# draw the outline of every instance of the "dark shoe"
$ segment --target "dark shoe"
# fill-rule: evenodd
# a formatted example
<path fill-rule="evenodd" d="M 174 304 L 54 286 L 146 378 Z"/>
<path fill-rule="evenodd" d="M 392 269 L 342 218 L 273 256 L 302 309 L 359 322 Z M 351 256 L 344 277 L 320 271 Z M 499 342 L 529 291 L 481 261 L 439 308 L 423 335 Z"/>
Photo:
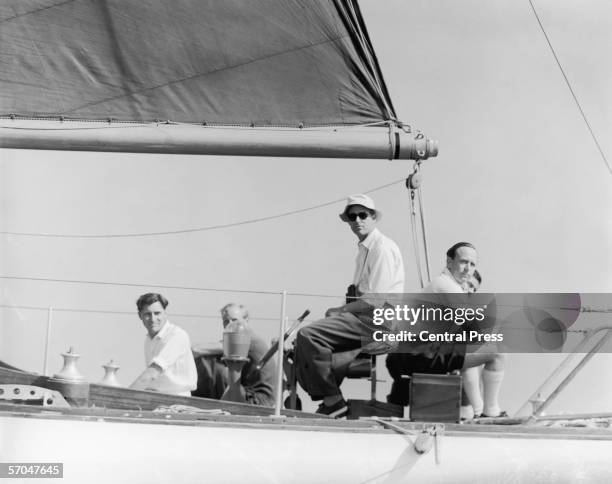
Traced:
<path fill-rule="evenodd" d="M 320 404 L 316 412 L 318 414 L 327 415 L 334 418 L 341 418 L 346 417 L 348 413 L 348 409 L 347 402 L 343 399 L 342 399 L 332 405 L 328 406 L 324 404 Z"/>
<path fill-rule="evenodd" d="M 509 417 L 508 413 L 507 412 L 502 410 L 498 415 L 494 416 L 487 415 L 483 413 L 477 416 L 475 414 L 474 418 L 505 418 Z"/>
<path fill-rule="evenodd" d="M 286 409 L 290 409 L 300 411 L 302 410 L 302 403 L 300 398 L 296 397 L 295 405 L 295 409 L 291 407 L 291 398 L 289 395 L 284 401 L 284 408 Z"/>

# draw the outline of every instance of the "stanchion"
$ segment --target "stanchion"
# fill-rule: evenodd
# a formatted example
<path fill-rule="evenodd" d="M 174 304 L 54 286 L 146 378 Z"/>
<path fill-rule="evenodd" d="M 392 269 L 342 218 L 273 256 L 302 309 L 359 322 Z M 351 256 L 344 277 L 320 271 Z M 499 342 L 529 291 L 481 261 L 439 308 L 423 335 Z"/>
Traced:
<path fill-rule="evenodd" d="M 44 358 L 43 375 L 50 376 L 48 372 L 48 361 L 49 345 L 51 333 L 51 326 L 52 322 L 53 308 L 49 306 L 48 311 L 47 327 L 45 343 Z"/>
<path fill-rule="evenodd" d="M 284 347 L 285 349 L 284 341 L 286 314 L 286 303 L 287 293 L 284 289 L 281 294 L 281 305 L 280 324 L 278 340 L 277 369 L 276 394 L 275 411 L 274 416 L 280 417 L 283 400 L 282 398 L 283 390 L 283 369 Z"/>

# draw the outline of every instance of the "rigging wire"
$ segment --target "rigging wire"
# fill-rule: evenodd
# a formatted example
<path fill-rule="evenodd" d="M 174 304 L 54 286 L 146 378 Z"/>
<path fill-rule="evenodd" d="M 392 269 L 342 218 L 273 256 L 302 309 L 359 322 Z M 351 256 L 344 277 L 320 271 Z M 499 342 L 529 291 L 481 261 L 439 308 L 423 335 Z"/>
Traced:
<path fill-rule="evenodd" d="M 416 188 L 418 199 L 419 211 L 421 227 L 421 234 L 422 238 L 426 272 L 427 278 L 427 283 L 431 282 L 431 275 L 429 257 L 429 252 L 428 248 L 426 230 L 424 208 L 421 185 L 420 179 Z M 412 183 L 414 183 L 415 178 L 420 176 L 420 160 L 415 163 L 415 169 L 414 173 L 412 177 Z"/>
<path fill-rule="evenodd" d="M 242 293 L 257 294 L 278 295 L 280 291 L 271 291 L 261 290 L 257 291 L 233 289 L 207 288 L 191 286 L 180 286 L 157 284 L 129 283 L 123 282 L 96 281 L 84 280 L 76 280 L 64 279 L 18 276 L 10 276 L 0 275 L 0 279 L 23 280 L 41 282 L 52 282 L 72 284 L 84 284 L 110 286 L 114 286 L 156 288 L 182 290 L 200 291 L 209 292 L 219 292 Z"/>
<path fill-rule="evenodd" d="M 272 215 L 251 219 L 223 224 L 193 228 L 175 230 L 171 231 L 148 232 L 125 234 L 69 234 L 26 232 L 0 231 L 0 234 L 5 235 L 33 237 L 64 238 L 98 239 L 117 238 L 151 237 L 201 232 L 222 229 L 268 221 L 315 210 L 336 204 L 345 200 L 345 197 L 303 208 Z M 366 194 L 381 190 L 400 183 L 405 180 L 402 178 L 371 189 L 364 192 Z"/>
<path fill-rule="evenodd" d="M 112 310 L 90 309 L 74 308 L 66 307 L 62 308 L 53 306 L 52 308 L 54 312 L 81 313 L 123 315 L 135 316 L 137 315 L 136 311 L 122 311 Z M 39 311 L 48 311 L 49 307 L 40 306 L 22 305 L 0 304 L 0 308 L 11 309 L 17 309 Z M 203 314 L 176 313 L 172 312 L 171 317 L 197 318 L 206 319 L 221 319 L 220 314 L 211 315 Z M 278 317 L 253 317 L 249 316 L 249 320 L 268 321 L 278 322 Z"/>
<path fill-rule="evenodd" d="M 536 10 L 532 0 L 528 0 L 542 32 L 546 40 L 554 58 L 560 70 L 581 115 L 601 156 L 602 159 L 611 175 L 612 175 L 612 167 L 608 161 L 594 133 L 577 97 L 565 72 L 547 34 Z"/>
<path fill-rule="evenodd" d="M 430 267 L 425 222 L 424 211 L 421 188 L 420 167 L 420 163 L 418 160 L 414 165 L 413 171 L 406 180 L 406 187 L 409 193 L 411 220 L 411 229 L 414 247 L 416 262 L 420 283 L 422 288 L 431 281 Z M 418 242 L 422 242 L 425 268 L 425 279 L 424 277 L 421 259 L 421 244 Z M 416 207 L 417 203 L 419 207 L 420 237 L 419 241 L 419 229 L 417 221 L 417 214 Z"/>
<path fill-rule="evenodd" d="M 89 314 L 108 314 L 117 315 L 136 316 L 136 312 L 94 309 L 88 309 L 64 307 L 62 308 L 56 307 L 52 307 L 54 312 L 78 313 Z M 0 304 L 0 308 L 18 310 L 47 311 L 51 308 L 44 306 L 19 305 L 7 304 Z M 220 315 L 195 314 L 177 313 L 171 313 L 172 317 L 196 318 L 207 319 L 220 319 Z M 503 328 L 506 329 L 524 331 L 534 331 L 536 327 L 524 327 L 508 325 L 504 325 Z M 278 317 L 249 317 L 249 320 L 278 322 Z M 588 333 L 589 329 L 575 329 L 567 328 L 563 331 L 569 333 L 584 334 Z M 600 313 L 611 313 L 612 309 L 602 309 L 593 311 Z"/>
<path fill-rule="evenodd" d="M 421 227 L 423 242 L 423 247 L 425 260 L 425 264 L 427 277 L 427 281 L 430 282 L 431 280 L 431 275 L 429 257 L 429 252 L 427 242 L 425 223 L 424 208 L 422 198 L 422 192 L 420 186 L 417 191 L 419 203 L 420 217 Z"/>
<path fill-rule="evenodd" d="M 24 281 L 95 285 L 107 286 L 128 287 L 159 288 L 164 289 L 207 292 L 213 292 L 262 295 L 273 295 L 277 296 L 284 291 L 278 290 L 248 290 L 215 288 L 191 286 L 181 286 L 162 284 L 152 284 L 88 280 L 47 278 L 26 276 L 18 276 L 0 275 L 0 279 Z M 612 307 L 599 307 L 587 306 L 573 307 L 542 305 L 538 305 L 537 308 L 546 310 L 550 309 L 566 311 L 578 311 L 581 313 L 602 313 L 600 314 L 612 313 Z M 346 294 L 326 294 L 314 293 L 294 292 L 286 291 L 288 296 L 344 299 Z M 506 304 L 496 301 L 496 305 L 501 308 L 511 308 L 524 309 L 532 306 L 526 306 L 523 304 Z M 390 302 L 393 298 L 389 299 L 391 295 L 387 294 L 378 296 L 369 296 L 366 298 L 355 298 L 358 299 L 378 300 Z M 414 293 L 398 293 L 399 300 L 404 301 L 400 296 L 413 294 L 417 295 L 422 293 L 412 292 Z M 35 306 L 23 306 L 24 309 L 49 309 Z M 0 304 L 0 307 L 10 307 L 6 305 Z M 278 317 L 273 319 L 278 322 Z M 86 310 L 80 310 L 79 311 L 86 312 Z"/>
<path fill-rule="evenodd" d="M 0 275 L 0 279 L 17 280 L 40 282 L 52 282 L 70 284 L 81 284 L 126 287 L 158 288 L 165 289 L 193 291 L 206 292 L 217 292 L 247 294 L 272 295 L 279 295 L 283 291 L 261 290 L 251 290 L 212 288 L 189 286 L 182 286 L 159 284 L 151 284 L 120 282 L 98 281 L 71 279 L 63 279 L 21 276 L 14 276 Z M 287 292 L 287 295 L 307 297 L 336 298 L 345 298 L 345 294 L 320 294 L 298 293 Z"/>
<path fill-rule="evenodd" d="M 409 189 L 409 193 L 410 207 L 411 229 L 413 244 L 415 251 L 416 263 L 417 271 L 421 288 L 424 288 L 425 286 L 419 253 L 419 247 L 417 233 L 416 211 L 415 202 L 415 193 L 413 189 Z"/>
<path fill-rule="evenodd" d="M 128 287 L 153 288 L 205 292 L 233 293 L 242 294 L 273 295 L 277 296 L 284 292 L 281 290 L 255 290 L 233 289 L 216 288 L 189 286 L 181 286 L 162 284 L 153 284 L 104 281 L 98 281 L 74 279 L 63 279 L 25 276 L 18 276 L 0 275 L 0 279 L 24 281 L 43 282 L 50 282 L 68 284 L 78 284 L 107 286 Z M 346 294 L 326 294 L 314 293 L 294 292 L 286 291 L 287 296 L 324 298 L 345 299 Z M 388 296 L 379 295 L 381 296 L 368 296 L 367 300 L 373 300 L 388 301 Z M 365 299 L 365 297 L 355 297 L 355 299 Z"/>

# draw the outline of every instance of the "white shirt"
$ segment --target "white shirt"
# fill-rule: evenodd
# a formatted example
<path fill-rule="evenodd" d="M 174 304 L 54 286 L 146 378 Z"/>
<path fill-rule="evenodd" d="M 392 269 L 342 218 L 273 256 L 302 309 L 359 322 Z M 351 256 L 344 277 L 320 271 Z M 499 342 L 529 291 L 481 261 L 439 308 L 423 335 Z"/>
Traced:
<path fill-rule="evenodd" d="M 145 359 L 147 367 L 154 363 L 162 369 L 162 374 L 153 382 L 153 386 L 157 391 L 181 395 L 190 396 L 190 391 L 195 389 L 197 385 L 197 373 L 188 334 L 181 328 L 167 321 L 159 332 L 152 339 L 148 334 L 145 338 Z"/>
<path fill-rule="evenodd" d="M 364 296 L 371 294 L 400 293 L 404 292 L 404 267 L 401 253 L 396 243 L 382 234 L 376 227 L 364 240 L 358 243 L 358 253 L 356 261 L 356 267 L 353 282 L 357 289 L 357 295 Z M 371 299 L 365 298 L 363 299 L 374 307 L 381 307 L 385 302 L 375 298 Z"/>
<path fill-rule="evenodd" d="M 462 286 L 458 283 L 447 268 L 445 268 L 440 275 L 434 277 L 428 285 L 423 290 L 424 293 L 464 293 L 466 292 Z"/>

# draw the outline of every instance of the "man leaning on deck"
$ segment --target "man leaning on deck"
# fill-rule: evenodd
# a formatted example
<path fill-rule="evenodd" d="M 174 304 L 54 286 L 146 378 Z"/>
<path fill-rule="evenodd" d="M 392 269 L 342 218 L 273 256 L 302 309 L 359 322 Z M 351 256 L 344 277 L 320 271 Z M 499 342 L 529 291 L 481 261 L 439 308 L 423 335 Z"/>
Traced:
<path fill-rule="evenodd" d="M 147 331 L 144 344 L 146 368 L 129 388 L 136 389 L 141 389 L 186 396 L 190 396 L 190 391 L 196 388 L 197 376 L 195 364 L 192 354 L 189 336 L 185 331 L 169 321 L 166 312 L 168 301 L 162 294 L 148 293 L 139 297 L 137 301 L 138 315 Z"/>
<path fill-rule="evenodd" d="M 268 351 L 269 345 L 250 326 L 248 309 L 243 304 L 228 303 L 220 310 L 224 330 L 230 323 L 238 321 L 244 324 L 250 336 L 250 344 L 248 352 L 248 361 L 241 371 L 240 386 L 242 401 L 254 405 L 273 406 L 276 386 L 276 363 L 271 359 L 260 369 L 256 369 L 257 365 Z M 218 399 L 222 398 L 229 382 L 227 368 L 221 360 L 222 350 L 216 351 L 206 345 L 194 345 L 193 350 L 198 377 L 196 389 L 192 392 L 192 396 Z"/>
<path fill-rule="evenodd" d="M 373 332 L 372 317 L 374 308 L 382 306 L 384 302 L 378 295 L 386 293 L 401 293 L 404 289 L 404 268 L 401 253 L 396 243 L 381 233 L 376 226 L 382 215 L 375 207 L 374 201 L 366 195 L 359 194 L 348 197 L 344 211 L 340 215 L 341 220 L 346 223 L 358 239 L 358 253 L 353 281 L 356 299 L 348 302 L 342 306 L 328 309 L 325 314 L 325 318 L 317 321 L 301 329 L 297 334 L 296 347 L 297 379 L 313 400 L 324 400 L 316 412 L 339 418 L 346 416 L 348 408 L 339 388 L 340 383 L 333 371 L 333 354 L 352 350 L 355 357 L 361 351 L 362 337 L 370 338 Z"/>

